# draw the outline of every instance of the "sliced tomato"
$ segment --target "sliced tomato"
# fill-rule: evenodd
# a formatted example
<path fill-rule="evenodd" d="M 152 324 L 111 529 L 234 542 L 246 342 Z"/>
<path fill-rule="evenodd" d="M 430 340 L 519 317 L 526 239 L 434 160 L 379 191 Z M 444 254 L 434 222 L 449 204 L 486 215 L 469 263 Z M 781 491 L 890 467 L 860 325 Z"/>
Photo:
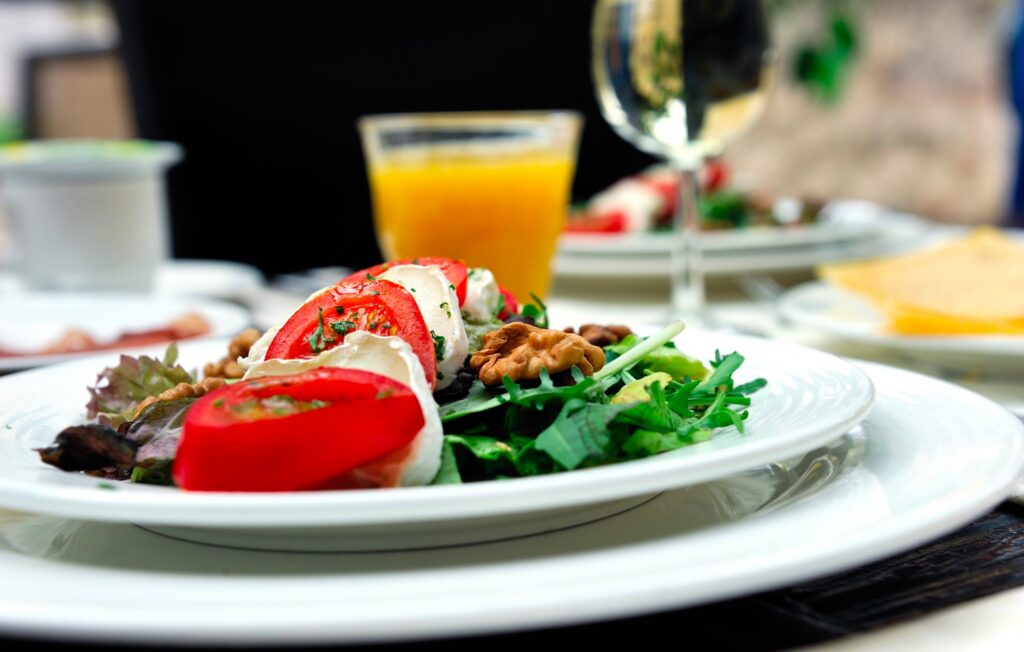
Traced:
<path fill-rule="evenodd" d="M 418 257 L 420 258 L 403 259 L 386 262 L 354 273 L 343 279 L 340 283 L 359 282 L 369 280 L 381 275 L 390 268 L 399 265 L 406 265 L 410 264 L 426 266 L 438 266 L 454 287 L 460 306 L 464 305 L 466 299 L 468 272 L 466 264 L 461 260 L 438 257 Z"/>
<path fill-rule="evenodd" d="M 436 363 L 433 340 L 414 297 L 398 284 L 385 280 L 374 280 L 360 283 L 340 284 L 324 290 L 307 301 L 286 321 L 272 341 L 266 353 L 266 359 L 284 359 L 307 358 L 340 344 L 348 332 L 361 330 L 384 336 L 398 336 L 408 343 L 422 364 L 428 384 L 433 388 L 436 380 Z"/>
<path fill-rule="evenodd" d="M 199 399 L 188 411 L 172 469 L 173 481 L 183 489 L 201 491 L 292 491 L 318 488 L 339 476 L 366 465 L 409 445 L 424 425 L 423 411 L 412 389 L 397 381 L 368 371 L 354 369 L 320 368 L 293 375 L 266 377 L 225 386 Z"/>
<path fill-rule="evenodd" d="M 502 320 L 506 319 L 511 316 L 518 313 L 519 309 L 518 303 L 515 297 L 510 291 L 503 287 L 499 286 L 499 290 L 504 298 L 504 303 L 502 309 L 497 315 L 497 319 Z"/>
<path fill-rule="evenodd" d="M 621 233 L 627 230 L 628 221 L 624 211 L 616 210 L 605 213 L 584 213 L 571 216 L 567 221 L 565 231 L 572 233 Z"/>

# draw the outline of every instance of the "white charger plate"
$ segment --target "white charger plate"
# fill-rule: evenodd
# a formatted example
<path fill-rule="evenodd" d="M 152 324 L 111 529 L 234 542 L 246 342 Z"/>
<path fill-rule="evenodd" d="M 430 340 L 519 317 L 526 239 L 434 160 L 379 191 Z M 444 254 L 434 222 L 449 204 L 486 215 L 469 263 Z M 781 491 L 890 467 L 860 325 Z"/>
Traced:
<path fill-rule="evenodd" d="M 884 331 L 885 319 L 867 300 L 823 282 L 813 281 L 791 288 L 780 297 L 778 306 L 782 315 L 796 325 L 816 330 L 847 341 L 898 351 L 909 357 L 938 365 L 942 368 L 981 373 L 990 372 L 1024 375 L 1024 337 L 996 336 L 910 336 L 888 333 Z"/>
<path fill-rule="evenodd" d="M 285 644 L 395 641 L 566 625 L 688 606 L 782 586 L 867 563 L 933 539 L 983 513 L 1004 498 L 1024 467 L 1024 426 L 1004 409 L 973 393 L 933 378 L 864 362 L 880 393 L 874 408 L 854 434 L 805 458 L 662 494 L 634 510 L 587 525 L 525 539 L 425 551 L 335 555 L 252 552 L 184 543 L 123 524 L 94 523 L 46 517 L 10 516 L 0 526 L 0 630 L 13 634 L 79 640 L 185 644 Z"/>
<path fill-rule="evenodd" d="M 676 339 L 681 349 L 703 358 L 711 358 L 716 350 L 741 352 L 748 360 L 736 375 L 737 383 L 765 376 L 770 384 L 755 395 L 745 434 L 727 428 L 708 441 L 667 454 L 637 461 L 541 477 L 450 486 L 373 490 L 273 493 L 203 493 L 119 482 L 114 490 L 97 488 L 109 484 L 81 474 L 63 472 L 41 463 L 33 448 L 49 445 L 61 429 L 82 421 L 87 386 L 102 367 L 116 357 L 100 357 L 0 378 L 0 506 L 75 518 L 179 527 L 175 535 L 241 546 L 302 549 L 374 549 L 438 545 L 494 538 L 496 521 L 518 524 L 496 536 L 532 533 L 617 512 L 636 504 L 652 493 L 722 477 L 759 464 L 805 452 L 842 434 L 862 419 L 873 401 L 873 385 L 863 372 L 838 357 L 801 347 L 752 338 L 693 332 Z M 221 356 L 223 343 L 182 343 L 181 359 L 187 367 Z"/>
<path fill-rule="evenodd" d="M 251 324 L 248 311 L 236 305 L 216 300 L 193 297 L 160 296 L 145 294 L 90 292 L 26 292 L 0 295 L 0 346 L 30 350 L 45 346 L 71 328 L 81 328 L 98 340 L 112 340 L 124 332 L 166 327 L 172 319 L 191 312 L 199 313 L 210 323 L 211 331 L 205 338 L 233 336 Z M 72 354 L 33 355 L 0 358 L 0 371 L 20 370 L 70 360 L 96 356 L 95 351 Z M 123 350 L 130 353 L 153 347 L 137 347 Z M 101 370 L 102 366 L 95 369 L 94 375 Z"/>

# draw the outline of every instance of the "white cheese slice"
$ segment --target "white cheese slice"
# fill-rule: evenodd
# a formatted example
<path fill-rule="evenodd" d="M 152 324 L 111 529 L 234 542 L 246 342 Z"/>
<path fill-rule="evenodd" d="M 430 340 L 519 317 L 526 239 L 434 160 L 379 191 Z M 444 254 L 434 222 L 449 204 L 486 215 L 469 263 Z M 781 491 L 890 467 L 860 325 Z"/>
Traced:
<path fill-rule="evenodd" d="M 355 331 L 348 334 L 341 344 L 312 358 L 284 360 L 274 359 L 254 363 L 246 372 L 245 379 L 269 376 L 294 374 L 321 367 L 333 367 L 361 369 L 389 377 L 411 388 L 419 401 L 424 414 L 424 426 L 408 447 L 353 472 L 368 486 L 419 486 L 429 484 L 436 475 L 440 467 L 443 432 L 437 406 L 418 358 L 407 343 L 399 337 L 383 337 L 363 331 Z"/>
<path fill-rule="evenodd" d="M 469 320 L 479 322 L 490 321 L 496 314 L 501 298 L 501 292 L 492 272 L 485 268 L 474 268 L 469 270 L 467 285 L 466 300 L 462 307 L 462 311 Z"/>
<path fill-rule="evenodd" d="M 438 266 L 399 265 L 390 268 L 378 277 L 399 284 L 410 292 L 415 299 L 426 324 L 434 338 L 443 337 L 444 343 L 437 361 L 437 375 L 436 390 L 444 389 L 452 383 L 463 366 L 468 352 L 468 340 L 454 289 Z"/>

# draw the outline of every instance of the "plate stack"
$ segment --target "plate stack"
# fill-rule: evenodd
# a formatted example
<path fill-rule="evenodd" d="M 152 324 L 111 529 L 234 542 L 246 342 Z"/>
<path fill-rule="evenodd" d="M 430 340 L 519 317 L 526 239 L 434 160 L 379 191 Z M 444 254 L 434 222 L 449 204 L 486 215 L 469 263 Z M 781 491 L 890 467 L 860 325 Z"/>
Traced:
<path fill-rule="evenodd" d="M 267 494 L 189 493 L 162 487 L 109 483 L 43 466 L 32 449 L 49 444 L 57 431 L 81 417 L 84 388 L 108 360 L 93 357 L 0 379 L 0 506 L 32 513 L 0 519 L 0 630 L 99 640 L 256 643 L 287 643 L 392 641 L 571 624 L 691 605 L 784 585 L 878 559 L 945 533 L 1002 501 L 1024 466 L 1024 426 L 1008 412 L 976 394 L 932 378 L 875 364 L 853 363 L 821 352 L 773 341 L 686 331 L 676 345 L 699 358 L 735 350 L 747 357 L 736 382 L 766 377 L 769 384 L 755 395 L 745 433 L 727 429 L 706 442 L 643 460 L 540 477 L 437 487 Z M 223 342 L 182 344 L 182 363 L 190 368 L 220 356 Z M 95 591 L 116 584 L 118 591 Z"/>

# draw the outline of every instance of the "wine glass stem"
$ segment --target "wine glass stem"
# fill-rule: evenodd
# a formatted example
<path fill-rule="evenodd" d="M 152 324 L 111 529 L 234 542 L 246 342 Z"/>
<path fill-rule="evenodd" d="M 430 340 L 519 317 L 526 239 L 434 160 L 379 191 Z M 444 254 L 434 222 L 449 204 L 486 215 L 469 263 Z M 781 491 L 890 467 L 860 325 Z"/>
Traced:
<path fill-rule="evenodd" d="M 679 319 L 692 324 L 700 321 L 705 303 L 705 291 L 704 272 L 700 239 L 700 219 L 697 201 L 697 191 L 698 183 L 697 174 L 699 166 L 676 166 L 679 177 L 679 195 L 674 220 L 675 232 L 671 254 L 671 306 L 673 319 Z"/>

